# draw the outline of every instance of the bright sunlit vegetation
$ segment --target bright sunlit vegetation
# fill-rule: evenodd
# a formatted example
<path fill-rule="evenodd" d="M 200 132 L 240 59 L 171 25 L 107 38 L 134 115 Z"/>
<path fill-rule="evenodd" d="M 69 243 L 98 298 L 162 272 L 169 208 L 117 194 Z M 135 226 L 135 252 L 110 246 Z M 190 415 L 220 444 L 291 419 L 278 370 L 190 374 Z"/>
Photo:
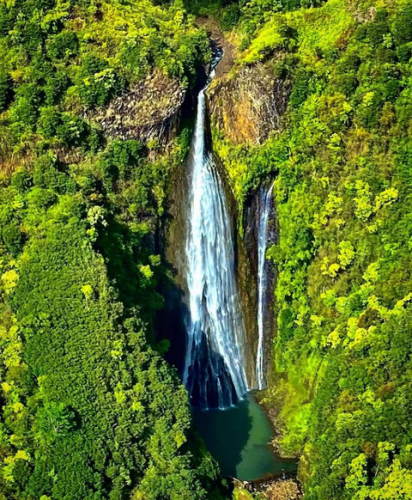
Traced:
<path fill-rule="evenodd" d="M 275 415 L 279 433 L 276 445 L 284 456 L 300 458 L 298 476 L 303 486 L 305 500 L 412 500 L 412 0 L 322 0 L 178 1 L 0 0 L 0 500 L 215 500 L 231 497 L 217 466 L 194 431 L 187 394 L 175 370 L 162 358 L 169 344 L 156 329 L 156 313 L 165 305 L 160 285 L 172 279 L 162 255 L 163 225 L 168 216 L 168 198 L 173 187 L 172 174 L 184 165 L 190 142 L 190 127 L 183 126 L 167 146 L 155 141 L 109 137 L 90 117 L 147 80 L 155 71 L 187 93 L 195 88 L 197 73 L 211 60 L 208 33 L 196 25 L 196 16 L 211 16 L 237 45 L 231 76 L 234 80 L 242 69 L 260 64 L 287 89 L 287 109 L 277 130 L 270 129 L 263 144 L 233 144 L 211 116 L 214 149 L 223 162 L 240 215 L 254 189 L 273 180 L 279 242 L 267 251 L 277 273 L 274 302 L 277 326 L 271 355 L 275 373 L 263 399 Z M 253 498 L 250 493 L 237 490 L 235 499 Z M 240 217 L 238 230 L 242 236 L 244 220 Z"/>
<path fill-rule="evenodd" d="M 281 430 L 278 444 L 286 455 L 301 457 L 299 473 L 308 500 L 363 499 L 411 499 L 412 433 L 409 416 L 411 404 L 411 360 L 412 288 L 410 247 L 412 234 L 411 149 L 412 3 L 408 1 L 353 2 L 340 0 L 330 0 L 321 6 L 305 9 L 276 8 L 276 13 L 263 2 L 251 2 L 245 5 L 235 29 L 245 37 L 239 65 L 263 61 L 276 76 L 290 83 L 289 105 L 282 130 L 272 134 L 263 146 L 233 146 L 218 129 L 215 136 L 240 206 L 244 203 L 252 188 L 269 177 L 276 178 L 275 188 L 280 241 L 267 254 L 277 265 L 276 307 L 278 330 L 273 353 L 276 366 L 275 382 L 266 393 L 267 403 L 277 409 Z"/>

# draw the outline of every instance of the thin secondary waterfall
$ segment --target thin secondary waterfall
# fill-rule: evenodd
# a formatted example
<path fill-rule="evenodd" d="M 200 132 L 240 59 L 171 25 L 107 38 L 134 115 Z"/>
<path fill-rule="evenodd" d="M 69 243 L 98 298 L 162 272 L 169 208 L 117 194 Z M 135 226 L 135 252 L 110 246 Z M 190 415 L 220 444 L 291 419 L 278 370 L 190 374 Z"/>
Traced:
<path fill-rule="evenodd" d="M 266 255 L 268 236 L 268 227 L 269 217 L 272 207 L 272 196 L 274 183 L 267 191 L 262 185 L 260 195 L 260 216 L 258 228 L 258 315 L 257 319 L 258 327 L 258 342 L 256 362 L 256 379 L 258 389 L 263 389 L 266 385 L 266 381 L 264 365 L 264 348 L 265 326 L 266 301 L 267 281 L 267 262 Z"/>
<path fill-rule="evenodd" d="M 227 408 L 241 399 L 248 390 L 243 353 L 246 337 L 241 308 L 237 290 L 234 261 L 234 246 L 230 219 L 224 189 L 212 156 L 206 145 L 205 134 L 206 115 L 205 88 L 199 92 L 197 103 L 197 113 L 191 160 L 189 165 L 190 171 L 188 219 L 186 242 L 187 278 L 190 319 L 187 330 L 187 348 L 184 373 L 184 381 L 190 395 L 192 405 L 202 408 Z"/>

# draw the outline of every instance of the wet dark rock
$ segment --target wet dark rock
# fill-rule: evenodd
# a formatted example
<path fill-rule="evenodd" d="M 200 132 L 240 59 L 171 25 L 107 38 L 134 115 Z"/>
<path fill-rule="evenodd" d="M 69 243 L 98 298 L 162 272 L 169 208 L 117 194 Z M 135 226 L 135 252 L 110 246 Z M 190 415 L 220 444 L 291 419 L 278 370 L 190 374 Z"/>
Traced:
<path fill-rule="evenodd" d="M 259 189 L 249 195 L 243 208 L 243 235 L 237 237 L 242 240 L 239 246 L 242 250 L 242 261 L 240 281 L 242 290 L 243 303 L 249 318 L 249 333 L 252 350 L 256 358 L 258 342 L 257 308 L 258 304 L 258 238 L 260 218 L 263 212 L 262 197 Z M 264 341 L 264 351 L 266 355 L 264 359 L 264 370 L 266 374 L 266 379 L 270 380 L 272 364 L 270 360 L 272 340 L 275 334 L 276 325 L 273 312 L 275 305 L 269 301 L 274 301 L 274 290 L 276 282 L 275 268 L 272 262 L 268 260 L 266 269 L 267 279 L 265 298 L 267 302 L 266 306 L 267 310 L 264 316 L 264 329 L 266 333 Z M 268 218 L 268 230 L 267 249 L 278 241 L 276 210 L 273 205 Z M 259 188 L 267 191 L 270 185 Z"/>

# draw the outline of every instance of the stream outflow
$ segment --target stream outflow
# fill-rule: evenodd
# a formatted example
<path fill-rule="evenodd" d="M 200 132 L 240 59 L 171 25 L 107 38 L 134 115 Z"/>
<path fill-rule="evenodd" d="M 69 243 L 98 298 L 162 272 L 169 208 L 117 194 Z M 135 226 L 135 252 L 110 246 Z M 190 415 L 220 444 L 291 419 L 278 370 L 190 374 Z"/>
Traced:
<path fill-rule="evenodd" d="M 185 249 L 187 264 L 186 275 L 189 293 L 189 305 L 190 319 L 187 330 L 187 346 L 184 373 L 184 382 L 189 392 L 192 405 L 203 409 L 216 408 L 227 408 L 237 403 L 249 390 L 245 371 L 244 348 L 246 341 L 246 335 L 236 281 L 234 247 L 231 224 L 224 189 L 210 150 L 208 150 L 205 138 L 206 112 L 205 91 L 215 73 L 212 69 L 208 84 L 199 93 L 197 101 L 197 113 L 189 171 L 190 175 L 189 190 L 188 224 Z M 214 67 L 220 59 L 220 53 L 214 61 Z"/>

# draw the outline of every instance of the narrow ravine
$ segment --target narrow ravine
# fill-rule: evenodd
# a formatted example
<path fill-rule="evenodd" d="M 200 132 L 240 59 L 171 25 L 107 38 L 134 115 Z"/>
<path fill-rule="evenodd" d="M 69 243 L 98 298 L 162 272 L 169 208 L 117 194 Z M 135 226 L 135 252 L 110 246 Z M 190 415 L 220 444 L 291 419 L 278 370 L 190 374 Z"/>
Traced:
<path fill-rule="evenodd" d="M 187 341 L 183 376 L 184 382 L 188 390 L 195 424 L 209 450 L 218 462 L 223 474 L 243 480 L 252 480 L 295 469 L 295 464 L 283 461 L 273 453 L 269 443 L 273 437 L 273 429 L 267 416 L 256 401 L 252 390 L 265 385 L 265 368 L 263 360 L 265 299 L 266 295 L 266 269 L 265 260 L 268 225 L 272 203 L 271 197 L 272 189 L 264 191 L 262 209 L 259 213 L 260 221 L 258 228 L 259 236 L 259 305 L 261 312 L 258 365 L 260 371 L 259 380 L 255 382 L 254 368 L 248 377 L 246 369 L 248 342 L 240 297 L 238 291 L 235 261 L 235 244 L 233 236 L 232 219 L 224 185 L 212 154 L 212 145 L 209 140 L 207 110 L 205 93 L 215 73 L 214 69 L 222 54 L 216 53 L 211 72 L 205 87 L 198 94 L 195 127 L 188 167 L 188 201 L 186 215 L 185 260 L 184 278 L 187 285 L 188 318 L 186 324 Z"/>
<path fill-rule="evenodd" d="M 189 294 L 190 320 L 187 331 L 188 338 L 184 374 L 184 382 L 189 392 L 192 405 L 203 409 L 216 408 L 228 408 L 242 399 L 248 389 L 243 350 L 246 339 L 241 307 L 237 289 L 234 261 L 234 247 L 231 224 L 224 190 L 211 153 L 208 149 L 205 137 L 206 106 L 205 99 L 206 87 L 199 92 L 197 102 L 197 114 L 189 172 L 190 177 L 189 190 L 188 225 L 185 248 L 187 261 L 186 275 Z M 221 54 L 217 53 L 212 66 L 218 62 Z M 208 82 L 213 78 L 213 69 Z"/>
<path fill-rule="evenodd" d="M 257 323 L 258 329 L 258 341 L 256 361 L 256 374 L 257 388 L 262 391 L 266 386 L 265 354 L 264 350 L 265 342 L 265 319 L 267 299 L 267 261 L 266 256 L 268 237 L 268 226 L 270 213 L 272 209 L 272 195 L 274 183 L 268 189 L 263 186 L 260 189 L 260 210 L 258 214 L 259 218 L 258 223 L 258 303 L 257 307 L 258 311 Z"/>

